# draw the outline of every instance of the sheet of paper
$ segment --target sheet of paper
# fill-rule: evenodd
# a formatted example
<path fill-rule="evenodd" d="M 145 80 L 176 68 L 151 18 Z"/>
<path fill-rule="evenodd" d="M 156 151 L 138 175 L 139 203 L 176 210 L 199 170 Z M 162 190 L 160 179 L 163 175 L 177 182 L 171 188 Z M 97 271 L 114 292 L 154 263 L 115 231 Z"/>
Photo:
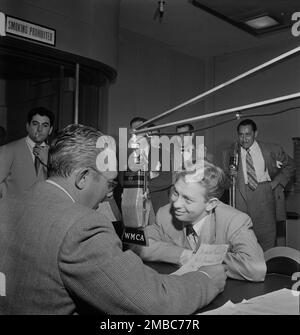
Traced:
<path fill-rule="evenodd" d="M 200 267 L 209 265 L 213 265 L 222 264 L 222 263 L 227 252 L 229 246 L 226 244 L 213 245 L 207 244 L 201 244 L 199 248 L 192 258 L 178 270 L 172 274 L 181 275 L 187 272 L 195 271 L 199 269 Z"/>
<path fill-rule="evenodd" d="M 261 296 L 258 296 L 248 300 L 244 300 L 240 303 L 234 305 L 230 300 L 225 304 L 219 308 L 206 312 L 198 314 L 205 315 L 300 315 L 300 292 L 284 288 Z"/>

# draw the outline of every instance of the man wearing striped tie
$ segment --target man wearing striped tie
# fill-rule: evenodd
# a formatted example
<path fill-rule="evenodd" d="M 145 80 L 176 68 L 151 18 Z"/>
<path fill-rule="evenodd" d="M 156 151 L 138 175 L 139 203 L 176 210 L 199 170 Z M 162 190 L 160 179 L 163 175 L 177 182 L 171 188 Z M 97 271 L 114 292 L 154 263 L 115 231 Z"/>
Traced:
<path fill-rule="evenodd" d="M 293 161 L 284 151 L 279 145 L 271 143 L 264 143 L 256 140 L 258 132 L 254 120 L 246 119 L 239 123 L 237 130 L 238 135 L 239 151 L 238 168 L 229 170 L 230 175 L 236 178 L 236 208 L 248 214 L 252 218 L 254 231 L 264 251 L 275 246 L 276 240 L 276 221 L 280 221 L 285 220 L 286 216 L 284 192 L 285 187 L 294 173 L 294 165 Z"/>
<path fill-rule="evenodd" d="M 53 129 L 54 115 L 51 111 L 43 107 L 35 107 L 30 110 L 27 116 L 27 121 L 26 126 L 27 136 L 7 144 L 0 147 L 0 199 L 10 195 L 10 196 L 14 196 L 28 190 L 34 183 L 45 180 L 47 175 L 48 146 L 46 142 Z"/>

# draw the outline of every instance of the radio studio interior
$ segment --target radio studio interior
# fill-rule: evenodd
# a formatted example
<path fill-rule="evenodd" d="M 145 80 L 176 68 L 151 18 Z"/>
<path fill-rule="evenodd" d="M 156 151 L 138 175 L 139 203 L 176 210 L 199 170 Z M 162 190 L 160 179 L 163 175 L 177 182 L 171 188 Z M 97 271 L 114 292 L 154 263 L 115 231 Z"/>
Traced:
<path fill-rule="evenodd" d="M 80 0 L 76 1 L 0 0 L 0 315 L 67 315 L 86 314 L 111 315 L 202 315 L 296 315 L 300 313 L 300 6 L 299 0 L 164 0 Z"/>

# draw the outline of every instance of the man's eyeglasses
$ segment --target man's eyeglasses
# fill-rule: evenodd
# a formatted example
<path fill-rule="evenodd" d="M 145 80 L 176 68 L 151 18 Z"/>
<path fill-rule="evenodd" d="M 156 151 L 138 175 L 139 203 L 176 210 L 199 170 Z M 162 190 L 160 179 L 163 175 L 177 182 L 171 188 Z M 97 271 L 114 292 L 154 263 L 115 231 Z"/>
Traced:
<path fill-rule="evenodd" d="M 91 167 L 89 168 L 95 171 L 95 172 L 106 180 L 109 191 L 110 190 L 114 189 L 117 186 L 118 182 L 118 181 L 114 179 L 109 179 L 102 173 L 98 170 L 93 167 Z"/>

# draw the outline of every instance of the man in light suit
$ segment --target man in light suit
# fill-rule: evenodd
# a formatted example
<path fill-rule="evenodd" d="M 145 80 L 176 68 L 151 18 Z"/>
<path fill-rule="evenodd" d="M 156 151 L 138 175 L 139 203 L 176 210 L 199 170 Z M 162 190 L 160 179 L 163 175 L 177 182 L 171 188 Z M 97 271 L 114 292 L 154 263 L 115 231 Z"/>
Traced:
<path fill-rule="evenodd" d="M 203 169 L 195 168 L 179 173 L 175 182 L 170 204 L 163 207 L 158 211 L 155 224 L 146 227 L 146 235 L 149 239 L 149 247 L 136 247 L 135 251 L 146 261 L 163 261 L 183 265 L 191 259 L 202 243 L 207 244 L 229 244 L 229 249 L 224 260 L 228 276 L 237 279 L 253 281 L 263 281 L 266 273 L 266 267 L 263 253 L 252 230 L 252 223 L 249 216 L 219 201 L 225 186 L 225 175 L 223 170 L 205 161 Z"/>
<path fill-rule="evenodd" d="M 41 107 L 37 107 L 30 110 L 28 114 L 26 128 L 28 135 L 25 137 L 0 147 L 0 198 L 6 195 L 17 195 L 26 190 L 27 190 L 37 181 L 45 180 L 47 175 L 48 146 L 46 143 L 48 137 L 51 133 L 53 128 L 54 116 L 52 112 L 45 108 Z"/>
<path fill-rule="evenodd" d="M 124 314 L 190 314 L 207 304 L 224 288 L 226 278 L 223 266 L 208 266 L 196 271 L 179 276 L 175 275 L 163 275 L 144 265 L 141 259 L 130 250 L 123 251 L 121 242 L 109 220 L 94 209 L 111 192 L 114 180 L 117 176 L 114 153 L 108 149 L 98 148 L 102 134 L 93 128 L 80 125 L 70 125 L 63 130 L 52 143 L 49 152 L 49 179 L 41 183 L 37 183 L 22 197 L 8 197 L 0 201 L 0 268 L 7 278 L 6 296 L 0 297 L 0 314 L 70 314 L 87 313 Z M 104 162 L 108 156 L 108 170 Z"/>
<path fill-rule="evenodd" d="M 295 168 L 293 160 L 286 154 L 280 145 L 256 141 L 258 133 L 257 126 L 253 120 L 245 119 L 239 123 L 237 128 L 238 136 L 238 167 L 231 166 L 229 174 L 236 179 L 236 208 L 248 214 L 251 218 L 253 222 L 253 229 L 264 251 L 274 247 L 276 242 L 276 221 L 282 221 L 286 219 L 286 211 L 284 189 L 294 173 Z M 250 155 L 250 166 L 253 166 L 254 171 L 249 171 L 247 155 Z"/>

